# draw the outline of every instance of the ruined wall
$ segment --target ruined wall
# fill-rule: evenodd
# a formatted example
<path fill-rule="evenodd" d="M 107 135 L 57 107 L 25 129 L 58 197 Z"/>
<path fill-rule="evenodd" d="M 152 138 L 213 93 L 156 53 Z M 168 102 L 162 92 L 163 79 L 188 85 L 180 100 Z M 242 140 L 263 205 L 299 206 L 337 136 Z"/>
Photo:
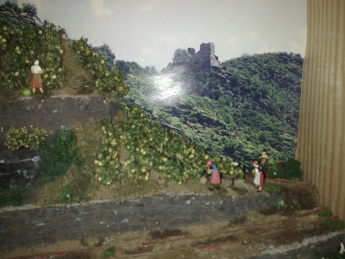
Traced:
<path fill-rule="evenodd" d="M 203 43 L 200 45 L 200 49 L 196 54 L 194 49 L 190 48 L 188 48 L 188 53 L 192 55 L 192 57 L 189 62 L 189 65 L 192 70 L 196 69 L 200 69 L 207 72 L 211 72 L 212 71 L 212 67 L 220 67 L 220 63 L 216 57 L 215 54 L 215 47 L 213 43 Z"/>

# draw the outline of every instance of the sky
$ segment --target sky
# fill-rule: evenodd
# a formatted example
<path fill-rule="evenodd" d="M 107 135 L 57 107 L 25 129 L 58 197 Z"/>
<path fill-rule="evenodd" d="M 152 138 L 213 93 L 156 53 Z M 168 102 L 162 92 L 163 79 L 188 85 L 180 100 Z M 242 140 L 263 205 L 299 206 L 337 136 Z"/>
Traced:
<path fill-rule="evenodd" d="M 20 8 L 23 2 L 35 4 L 38 10 L 38 17 L 66 29 L 69 39 L 87 38 L 93 46 L 108 44 L 118 60 L 133 61 L 144 67 L 148 65 L 154 65 L 159 71 L 168 65 L 172 60 L 175 50 L 179 48 L 186 49 L 190 47 L 198 51 L 201 43 L 213 42 L 215 46 L 215 53 L 221 62 L 234 58 L 239 57 L 244 53 L 253 54 L 257 53 L 278 52 L 299 53 L 304 57 L 306 48 L 307 28 L 307 0 L 17 0 Z M 6 1 L 0 0 L 0 4 Z"/>

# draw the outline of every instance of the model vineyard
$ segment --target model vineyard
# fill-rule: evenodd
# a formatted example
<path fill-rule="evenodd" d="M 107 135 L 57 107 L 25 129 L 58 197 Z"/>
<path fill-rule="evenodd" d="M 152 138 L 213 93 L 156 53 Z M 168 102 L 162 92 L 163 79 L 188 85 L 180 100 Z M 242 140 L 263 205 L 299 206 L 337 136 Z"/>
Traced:
<path fill-rule="evenodd" d="M 109 184 L 113 181 L 118 181 L 122 179 L 126 174 L 120 172 L 121 166 L 119 162 L 119 155 L 117 149 L 119 142 L 116 137 L 116 133 L 109 120 L 102 120 L 101 123 L 103 132 L 102 141 L 100 146 L 99 151 L 96 157 L 95 164 L 97 167 L 95 174 L 95 178 L 99 180 L 101 184 Z"/>
<path fill-rule="evenodd" d="M 29 82 L 31 78 L 31 67 L 35 59 L 39 60 L 41 67 L 46 70 L 42 75 L 43 83 L 46 88 L 52 89 L 58 87 L 66 87 L 65 76 L 66 72 L 66 68 L 63 64 L 63 55 L 65 50 L 62 44 L 62 35 L 66 33 L 64 29 L 58 29 L 52 24 L 48 27 L 23 25 L 17 34 L 11 24 L 0 24 L 0 65 L 2 72 L 0 76 L 0 85 L 5 88 L 11 91 L 16 90 L 21 90 L 25 86 L 24 82 Z M 104 90 L 113 91 L 114 95 L 120 98 L 124 96 L 128 93 L 128 86 L 123 82 L 126 78 L 125 74 L 121 72 L 120 68 L 110 72 L 109 68 L 103 59 L 92 49 L 87 46 L 87 39 L 82 38 L 73 44 L 73 49 L 82 61 L 87 63 L 87 68 L 94 76 L 93 80 L 95 84 L 99 89 Z"/>
<path fill-rule="evenodd" d="M 22 82 L 31 76 L 31 65 L 36 58 L 40 59 L 47 72 L 43 77 L 45 85 L 50 86 L 59 85 L 63 85 L 65 69 L 62 65 L 62 59 L 63 49 L 61 43 L 61 35 L 65 33 L 64 28 L 55 32 L 53 23 L 50 27 L 42 28 L 35 26 L 31 26 L 23 25 L 19 33 L 16 35 L 10 26 L 6 25 L 0 26 L 0 42 L 1 46 L 0 51 L 0 56 L 8 61 L 10 63 L 4 67 L 0 79 L 1 84 L 6 87 L 16 90 L 21 89 Z"/>
<path fill-rule="evenodd" d="M 78 54 L 80 59 L 86 61 L 87 65 L 86 65 L 91 72 L 95 78 L 95 86 L 101 89 L 115 90 L 115 96 L 121 98 L 128 94 L 128 85 L 123 82 L 126 78 L 125 74 L 121 72 L 121 68 L 116 69 L 110 73 L 109 68 L 106 64 L 105 60 L 100 57 L 99 54 L 92 49 L 88 47 L 87 43 L 88 39 L 81 38 L 80 40 L 76 41 L 73 47 L 74 51 Z"/>
<path fill-rule="evenodd" d="M 122 128 L 114 129 L 109 121 L 106 120 L 102 121 L 103 127 L 103 139 L 98 153 L 96 157 L 95 163 L 98 167 L 95 173 L 95 177 L 103 184 L 109 184 L 113 181 L 117 181 L 126 176 L 132 177 L 138 180 L 148 180 L 150 175 L 150 171 L 153 167 L 160 170 L 164 177 L 182 184 L 193 178 L 198 178 L 204 175 L 207 165 L 207 160 L 211 160 L 216 163 L 220 173 L 227 174 L 233 179 L 237 177 L 240 167 L 234 168 L 231 164 L 232 160 L 224 157 L 215 156 L 213 157 L 202 147 L 184 141 L 182 136 L 176 135 L 174 131 L 169 131 L 148 118 L 142 109 L 132 105 L 123 105 L 122 109 L 127 113 L 128 119 L 124 124 Z M 124 163 L 126 170 L 121 172 L 121 165 L 119 162 L 119 156 L 117 148 L 120 143 L 131 153 Z"/>

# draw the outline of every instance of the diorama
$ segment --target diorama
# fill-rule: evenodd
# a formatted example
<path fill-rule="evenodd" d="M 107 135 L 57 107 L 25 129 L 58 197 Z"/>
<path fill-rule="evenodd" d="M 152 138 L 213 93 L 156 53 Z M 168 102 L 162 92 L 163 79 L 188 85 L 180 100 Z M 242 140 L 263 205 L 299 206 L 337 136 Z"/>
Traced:
<path fill-rule="evenodd" d="M 304 155 L 303 145 L 309 146 L 302 125 L 304 80 L 307 42 L 307 5 L 308 9 L 308 28 L 315 1 L 167 1 L 96 1 L 13 0 L 0 2 L 0 214 L 0 258 L 247 258 L 345 258 L 344 209 L 333 209 L 344 205 L 344 198 L 337 198 L 337 204 L 330 206 L 324 198 L 325 186 L 319 192 L 319 186 L 310 175 L 308 166 L 315 161 Z M 312 113 L 305 113 L 304 120 L 311 124 Z M 344 7 L 340 0 L 332 4 Z M 339 175 L 339 186 L 345 178 Z"/>

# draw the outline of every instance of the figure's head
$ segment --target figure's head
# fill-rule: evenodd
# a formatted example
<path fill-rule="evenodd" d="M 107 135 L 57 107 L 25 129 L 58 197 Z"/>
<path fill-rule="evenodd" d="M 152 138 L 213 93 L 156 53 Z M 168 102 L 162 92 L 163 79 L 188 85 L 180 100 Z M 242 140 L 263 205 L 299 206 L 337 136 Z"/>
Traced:
<path fill-rule="evenodd" d="M 208 160 L 207 164 L 212 164 L 212 161 L 210 160 Z"/>
<path fill-rule="evenodd" d="M 262 155 L 266 155 L 267 154 L 266 150 L 263 150 L 262 153 Z"/>
<path fill-rule="evenodd" d="M 259 161 L 258 160 L 254 160 L 256 161 L 253 161 L 253 166 L 255 167 L 259 165 Z"/>
<path fill-rule="evenodd" d="M 39 65 L 39 61 L 37 60 L 35 60 L 34 65 Z"/>

